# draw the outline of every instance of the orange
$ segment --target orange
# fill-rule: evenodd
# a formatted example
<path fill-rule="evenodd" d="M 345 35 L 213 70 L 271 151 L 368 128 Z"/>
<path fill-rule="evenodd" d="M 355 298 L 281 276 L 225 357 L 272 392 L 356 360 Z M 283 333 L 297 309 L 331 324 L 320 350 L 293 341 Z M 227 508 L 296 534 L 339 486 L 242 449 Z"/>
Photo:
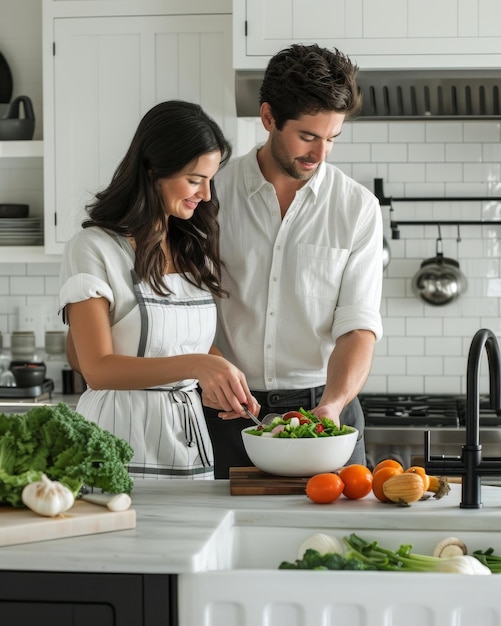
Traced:
<path fill-rule="evenodd" d="M 388 458 L 377 463 L 375 467 L 373 469 L 373 474 L 374 474 L 380 469 L 386 467 L 393 467 L 399 469 L 403 473 L 404 469 L 401 463 L 400 463 L 394 459 Z"/>
<path fill-rule="evenodd" d="M 344 484 L 343 495 L 350 499 L 359 499 L 364 497 L 370 493 L 372 488 L 373 476 L 371 470 L 365 466 L 360 464 L 351 464 L 338 470 L 339 475 Z"/>
<path fill-rule="evenodd" d="M 412 466 L 405 470 L 406 473 L 416 473 L 421 476 L 423 480 L 425 491 L 427 491 L 430 485 L 430 478 L 426 473 L 425 468 L 421 466 Z"/>
<path fill-rule="evenodd" d="M 402 473 L 403 472 L 396 467 L 386 466 L 373 473 L 372 491 L 376 498 L 382 502 L 389 502 L 389 497 L 388 499 L 384 493 L 383 488 L 383 483 L 391 477 Z"/>
<path fill-rule="evenodd" d="M 322 504 L 334 502 L 343 493 L 344 484 L 339 476 L 333 473 L 322 473 L 314 476 L 309 479 L 306 485 L 306 494 L 313 502 Z"/>

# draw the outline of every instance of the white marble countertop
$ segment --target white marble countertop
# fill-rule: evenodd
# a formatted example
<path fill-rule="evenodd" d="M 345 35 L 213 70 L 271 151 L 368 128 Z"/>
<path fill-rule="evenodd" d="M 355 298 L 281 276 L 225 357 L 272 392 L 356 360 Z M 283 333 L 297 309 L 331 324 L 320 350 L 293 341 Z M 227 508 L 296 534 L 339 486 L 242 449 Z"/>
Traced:
<path fill-rule="evenodd" d="M 5 570 L 141 573 L 185 573 L 201 571 L 211 567 L 204 547 L 223 521 L 228 525 L 237 522 L 245 525 L 304 527 L 315 529 L 335 527 L 347 530 L 371 528 L 421 530 L 436 529 L 487 531 L 498 531 L 501 526 L 501 488 L 482 486 L 482 509 L 470 510 L 459 508 L 461 485 L 452 485 L 452 493 L 440 500 L 430 499 L 404 508 L 381 503 L 370 495 L 362 500 L 350 501 L 343 497 L 331 505 L 317 505 L 302 495 L 231 496 L 229 481 L 169 481 L 137 480 L 132 495 L 132 505 L 137 515 L 136 529 L 4 547 L 0 547 L 0 569 Z"/>

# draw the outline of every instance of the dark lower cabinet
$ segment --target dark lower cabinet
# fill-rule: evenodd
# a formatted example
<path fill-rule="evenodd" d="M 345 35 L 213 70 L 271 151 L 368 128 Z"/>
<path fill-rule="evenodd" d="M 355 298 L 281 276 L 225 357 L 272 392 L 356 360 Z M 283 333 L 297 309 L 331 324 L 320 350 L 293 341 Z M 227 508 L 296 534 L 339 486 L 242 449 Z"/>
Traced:
<path fill-rule="evenodd" d="M 110 574 L 0 571 L 0 624 L 7 626 L 33 626 L 34 623 L 53 626 L 177 626 L 177 576 L 171 575 Z"/>

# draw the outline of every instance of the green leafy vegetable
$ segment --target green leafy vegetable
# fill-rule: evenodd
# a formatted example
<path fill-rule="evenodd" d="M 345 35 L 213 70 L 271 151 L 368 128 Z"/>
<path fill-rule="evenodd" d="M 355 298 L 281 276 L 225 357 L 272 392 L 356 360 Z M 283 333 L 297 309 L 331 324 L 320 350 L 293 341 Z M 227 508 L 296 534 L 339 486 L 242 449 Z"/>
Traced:
<path fill-rule="evenodd" d="M 493 574 L 501 573 L 501 556 L 495 554 L 493 548 L 489 548 L 484 551 L 477 550 L 473 552 L 473 556 L 479 560 L 483 564 L 489 568 Z"/>
<path fill-rule="evenodd" d="M 306 418 L 303 423 L 296 425 L 292 425 L 290 420 L 286 420 L 279 417 L 275 417 L 270 425 L 246 431 L 250 434 L 261 436 L 266 433 L 272 434 L 272 436 L 278 438 L 316 438 L 329 437 L 347 434 L 353 432 L 353 429 L 346 425 L 339 427 L 330 418 L 318 418 L 310 412 L 301 408 L 299 412 Z M 271 432 L 278 426 L 284 426 L 283 430 L 273 433 Z"/>
<path fill-rule="evenodd" d="M 419 554 L 412 552 L 412 545 L 408 544 L 401 545 L 396 551 L 390 550 L 379 545 L 377 541 L 369 542 L 354 533 L 342 539 L 348 548 L 344 554 L 320 554 L 317 550 L 307 549 L 301 559 L 297 559 L 294 563 L 284 562 L 280 564 L 279 569 L 297 569 L 330 570 L 350 569 L 388 571 L 427 572 L 457 573 L 466 574 L 487 574 L 494 573 L 491 560 L 490 565 L 484 561 L 475 552 L 475 557 L 466 555 L 442 558 Z M 489 550 L 483 553 L 488 559 L 492 558 Z M 501 569 L 501 556 L 496 565 Z"/>
<path fill-rule="evenodd" d="M 50 479 L 64 483 L 76 496 L 83 484 L 101 489 L 109 493 L 128 493 L 132 491 L 133 483 L 126 466 L 134 454 L 129 444 L 73 411 L 64 402 L 54 406 L 38 406 L 23 415 L 7 415 L 0 413 L 0 503 L 7 503 L 17 507 L 23 506 L 21 494 L 25 485 L 40 480 L 43 473 Z"/>
<path fill-rule="evenodd" d="M 321 554 L 317 550 L 308 548 L 301 559 L 296 559 L 294 563 L 285 561 L 280 564 L 279 569 L 323 570 L 372 570 L 376 568 L 365 562 L 357 558 L 353 558 L 349 556 L 344 556 L 338 553 L 331 553 Z"/>

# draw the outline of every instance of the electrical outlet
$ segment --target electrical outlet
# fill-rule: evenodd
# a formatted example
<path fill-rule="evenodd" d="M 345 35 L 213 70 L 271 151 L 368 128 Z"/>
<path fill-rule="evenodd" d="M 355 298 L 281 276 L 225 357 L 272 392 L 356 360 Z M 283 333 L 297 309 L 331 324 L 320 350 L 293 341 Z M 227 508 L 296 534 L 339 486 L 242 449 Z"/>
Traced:
<path fill-rule="evenodd" d="M 65 325 L 63 324 L 61 316 L 57 314 L 49 313 L 45 311 L 44 320 L 44 329 L 47 331 L 65 331 Z"/>
<path fill-rule="evenodd" d="M 18 307 L 18 311 L 17 330 L 22 331 L 33 331 L 35 334 L 37 347 L 44 347 L 44 336 L 45 332 L 44 325 L 44 313 L 43 308 L 38 308 L 34 306 L 32 307 Z"/>

